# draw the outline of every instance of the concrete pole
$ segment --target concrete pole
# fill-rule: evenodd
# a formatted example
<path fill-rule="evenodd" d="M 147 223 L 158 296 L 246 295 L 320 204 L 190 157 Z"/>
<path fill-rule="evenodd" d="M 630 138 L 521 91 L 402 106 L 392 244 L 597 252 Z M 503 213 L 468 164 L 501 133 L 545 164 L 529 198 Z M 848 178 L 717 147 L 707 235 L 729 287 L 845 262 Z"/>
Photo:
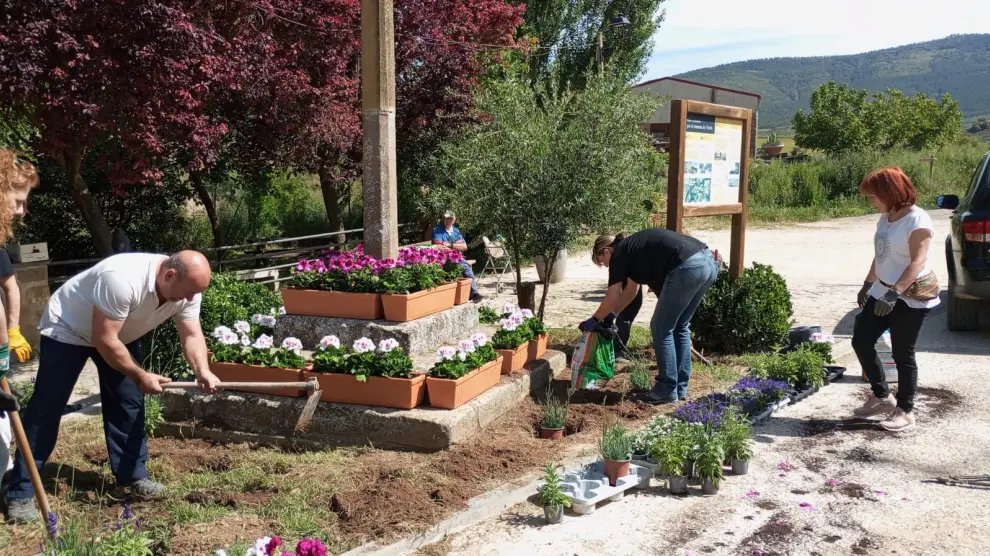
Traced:
<path fill-rule="evenodd" d="M 379 258 L 395 258 L 398 254 L 398 239 L 396 165 L 395 78 L 393 0 L 361 0 L 363 165 L 364 243 L 366 253 Z"/>
<path fill-rule="evenodd" d="M 596 58 L 598 69 L 599 74 L 603 74 L 604 70 L 604 45 L 603 32 L 599 31 L 597 34 L 596 47 Z"/>

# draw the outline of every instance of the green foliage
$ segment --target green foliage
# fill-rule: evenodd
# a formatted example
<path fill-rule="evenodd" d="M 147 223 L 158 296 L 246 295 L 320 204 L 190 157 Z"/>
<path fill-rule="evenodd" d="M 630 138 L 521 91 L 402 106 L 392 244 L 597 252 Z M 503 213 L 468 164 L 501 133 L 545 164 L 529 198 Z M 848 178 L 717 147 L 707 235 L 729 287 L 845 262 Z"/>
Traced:
<path fill-rule="evenodd" d="M 723 268 L 714 284 L 704 297 L 692 321 L 693 337 L 697 347 L 723 354 L 736 354 L 768 351 L 777 347 L 787 335 L 792 314 L 792 304 L 785 280 L 769 266 L 755 263 L 752 268 L 747 269 L 739 279 L 731 280 L 727 269 Z"/>
<path fill-rule="evenodd" d="M 632 453 L 638 455 L 644 455 L 649 453 L 651 447 L 656 440 L 664 436 L 671 434 L 675 425 L 675 421 L 666 415 L 659 415 L 652 418 L 645 427 L 632 435 Z"/>
<path fill-rule="evenodd" d="M 102 532 L 93 538 L 83 534 L 78 523 L 72 519 L 61 521 L 57 518 L 47 520 L 46 525 L 49 533 L 42 544 L 43 553 L 47 555 L 68 556 L 152 556 L 153 541 L 149 535 L 142 527 L 139 520 L 135 519 L 129 507 L 126 503 L 119 518 L 112 524 L 105 524 Z"/>
<path fill-rule="evenodd" d="M 570 499 L 564 492 L 562 488 L 562 477 L 560 471 L 564 466 L 551 462 L 547 462 L 543 468 L 543 485 L 540 489 L 540 500 L 542 505 L 546 507 L 570 507 L 571 503 Z"/>
<path fill-rule="evenodd" d="M 496 332 L 492 339 L 492 343 L 496 349 L 504 350 L 515 349 L 532 339 L 532 334 L 529 328 L 521 324 L 512 330 L 503 327 Z"/>
<path fill-rule="evenodd" d="M 412 378 L 413 361 L 395 340 L 387 340 L 376 349 L 370 340 L 362 339 L 358 343 L 365 342 L 364 351 L 322 343 L 312 355 L 314 372 L 334 374 L 351 374 L 359 381 L 366 381 L 368 377 L 399 378 Z"/>
<path fill-rule="evenodd" d="M 718 430 L 725 453 L 725 458 L 731 460 L 749 460 L 752 456 L 752 433 L 750 427 L 740 415 L 734 412 L 733 414 L 725 419 Z"/>
<path fill-rule="evenodd" d="M 660 468 L 660 475 L 669 477 L 674 476 L 683 476 L 688 459 L 688 446 L 685 439 L 682 435 L 670 434 L 658 438 L 653 444 L 650 452 L 651 456 Z"/>
<path fill-rule="evenodd" d="M 564 428 L 566 424 L 568 405 L 566 401 L 562 401 L 553 395 L 552 389 L 549 388 L 540 404 L 542 409 L 542 419 L 541 423 L 542 427 L 552 429 L 560 429 Z"/>
<path fill-rule="evenodd" d="M 488 305 L 481 305 L 479 308 L 479 322 L 482 324 L 493 324 L 497 323 L 501 315 L 492 307 Z"/>
<path fill-rule="evenodd" d="M 799 147 L 819 150 L 831 155 L 877 148 L 886 149 L 905 147 L 915 150 L 937 149 L 951 141 L 960 131 L 962 115 L 955 100 L 946 92 L 938 102 L 919 92 L 911 98 L 894 89 L 874 94 L 871 101 L 869 91 L 829 82 L 820 87 L 811 95 L 811 112 L 807 115 L 800 109 L 795 115 L 793 121 L 796 143 Z"/>
<path fill-rule="evenodd" d="M 33 395 L 35 388 L 35 384 L 33 381 L 19 382 L 8 381 L 13 394 L 17 399 L 20 407 L 25 408 Z"/>
<path fill-rule="evenodd" d="M 164 412 L 160 396 L 145 396 L 145 419 L 144 428 L 146 436 L 153 436 L 159 426 L 165 423 Z"/>
<path fill-rule="evenodd" d="M 779 146 L 783 144 L 783 142 L 780 137 L 780 136 L 776 130 L 771 130 L 768 134 L 763 144 L 765 146 Z"/>
<path fill-rule="evenodd" d="M 479 100 L 478 110 L 485 123 L 457 140 L 447 143 L 443 154 L 456 184 L 458 214 L 465 220 L 476 224 L 481 232 L 492 237 L 501 233 L 515 262 L 528 255 L 542 255 L 553 261 L 561 249 L 590 232 L 619 229 L 645 221 L 645 203 L 656 185 L 652 161 L 659 156 L 649 143 L 641 125 L 655 112 L 660 100 L 631 92 L 623 82 L 595 77 L 590 80 L 586 89 L 578 93 L 562 92 L 555 94 L 534 93 L 527 84 L 513 79 L 493 84 Z M 543 314 L 548 288 L 544 287 L 539 314 Z"/>
<path fill-rule="evenodd" d="M 723 476 L 723 470 L 722 465 L 726 458 L 726 453 L 721 441 L 720 435 L 716 432 L 709 430 L 706 434 L 702 435 L 696 457 L 695 464 L 695 474 L 704 479 L 708 479 L 713 481 L 715 488 L 719 488 L 719 483 Z"/>
<path fill-rule="evenodd" d="M 298 353 L 294 350 L 278 347 L 262 348 L 248 347 L 241 355 L 239 362 L 244 364 L 275 368 L 290 369 L 302 369 L 305 365 L 305 359 Z"/>
<path fill-rule="evenodd" d="M 226 325 L 240 321 L 250 321 L 254 314 L 262 314 L 269 315 L 281 305 L 280 296 L 260 284 L 237 280 L 233 274 L 223 273 L 214 273 L 210 287 L 203 293 L 200 317 L 201 324 L 206 334 L 210 334 L 217 326 Z M 143 366 L 148 370 L 174 378 L 185 378 L 191 376 L 192 372 L 182 355 L 177 332 L 173 321 L 169 320 L 141 339 L 141 348 L 143 356 Z"/>
<path fill-rule="evenodd" d="M 646 390 L 650 388 L 652 383 L 652 376 L 649 367 L 643 362 L 635 359 L 629 369 L 630 379 L 631 386 L 633 390 Z"/>
<path fill-rule="evenodd" d="M 614 461 L 626 461 L 631 459 L 632 451 L 632 436 L 627 428 L 616 422 L 611 425 L 605 424 L 603 427 L 602 435 L 598 443 L 598 449 L 600 454 L 604 459 Z"/>
<path fill-rule="evenodd" d="M 818 354 L 821 358 L 824 364 L 834 364 L 835 362 L 833 355 L 833 345 L 829 342 L 812 342 L 801 345 L 801 348 Z"/>
<path fill-rule="evenodd" d="M 819 388 L 824 385 L 824 360 L 820 353 L 814 350 L 807 348 L 807 344 L 800 347 L 796 350 L 787 354 L 785 357 L 794 368 L 795 380 L 795 385 L 802 386 L 809 386 L 815 388 Z"/>

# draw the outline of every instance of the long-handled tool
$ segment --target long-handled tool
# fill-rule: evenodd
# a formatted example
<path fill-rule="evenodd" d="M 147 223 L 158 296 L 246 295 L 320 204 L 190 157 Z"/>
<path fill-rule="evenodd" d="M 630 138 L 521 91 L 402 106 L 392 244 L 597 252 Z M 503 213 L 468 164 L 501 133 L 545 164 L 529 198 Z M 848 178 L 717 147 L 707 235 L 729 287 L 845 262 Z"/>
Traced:
<path fill-rule="evenodd" d="M 223 382 L 216 385 L 217 390 L 238 390 L 271 389 L 304 390 L 308 392 L 308 399 L 295 426 L 295 431 L 304 431 L 310 424 L 320 400 L 321 393 L 318 380 L 314 377 L 305 382 Z M 199 390 L 202 386 L 196 382 L 173 382 L 161 385 L 163 389 Z"/>
<path fill-rule="evenodd" d="M 43 484 L 24 430 L 18 411 L 10 411 L 8 412 L 18 451 L 23 458 L 33 487 L 37 504 L 46 520 L 52 512 L 43 485 Z M 11 395 L 11 391 L 5 377 L 0 380 L 0 387 L 6 394 Z"/>

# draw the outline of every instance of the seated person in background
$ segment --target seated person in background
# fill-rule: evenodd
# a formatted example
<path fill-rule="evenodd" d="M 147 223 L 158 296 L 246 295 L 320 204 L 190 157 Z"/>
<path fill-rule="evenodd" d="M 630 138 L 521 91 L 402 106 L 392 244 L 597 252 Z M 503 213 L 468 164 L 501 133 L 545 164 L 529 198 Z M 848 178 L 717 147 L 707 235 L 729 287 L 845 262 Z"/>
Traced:
<path fill-rule="evenodd" d="M 432 243 L 435 245 L 457 250 L 463 252 L 467 251 L 467 244 L 463 236 L 455 225 L 456 217 L 452 210 L 447 210 L 444 214 L 444 218 L 443 223 L 436 226 L 433 231 L 432 238 Z M 475 303 L 484 298 L 478 291 L 477 286 L 470 263 L 466 260 L 462 260 L 461 264 L 464 270 L 463 277 L 471 279 L 471 295 L 470 300 Z"/>

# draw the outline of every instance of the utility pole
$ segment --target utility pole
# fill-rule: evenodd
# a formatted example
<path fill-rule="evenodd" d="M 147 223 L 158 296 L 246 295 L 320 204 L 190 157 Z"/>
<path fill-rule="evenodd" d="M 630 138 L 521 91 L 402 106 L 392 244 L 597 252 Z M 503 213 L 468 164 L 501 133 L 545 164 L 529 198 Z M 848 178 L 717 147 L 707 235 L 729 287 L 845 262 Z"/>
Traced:
<path fill-rule="evenodd" d="M 603 74 L 604 70 L 604 42 L 603 33 L 600 29 L 597 34 L 596 51 L 596 58 L 598 66 L 598 70 L 599 74 Z"/>
<path fill-rule="evenodd" d="M 362 54 L 361 58 L 362 90 L 364 235 L 365 252 L 377 258 L 396 258 L 398 254 L 398 242 L 396 160 L 395 85 L 393 0 L 361 0 Z"/>

